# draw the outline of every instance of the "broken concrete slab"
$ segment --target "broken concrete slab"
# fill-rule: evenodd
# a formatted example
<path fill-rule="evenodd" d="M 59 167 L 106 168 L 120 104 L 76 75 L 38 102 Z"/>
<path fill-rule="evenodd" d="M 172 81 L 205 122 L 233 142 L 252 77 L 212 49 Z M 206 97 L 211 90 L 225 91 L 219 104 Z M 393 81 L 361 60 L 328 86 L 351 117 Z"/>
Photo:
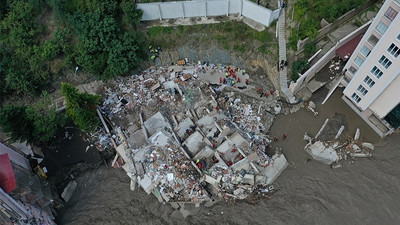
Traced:
<path fill-rule="evenodd" d="M 149 139 L 151 143 L 157 146 L 166 146 L 170 141 L 171 143 L 171 135 L 163 131 L 159 131 L 150 137 Z"/>
<path fill-rule="evenodd" d="M 231 135 L 229 139 L 238 147 L 241 148 L 245 147 L 249 147 L 249 143 L 243 136 L 239 134 L 240 133 L 236 131 L 233 135 Z"/>
<path fill-rule="evenodd" d="M 77 187 L 77 182 L 74 180 L 73 180 L 68 183 L 68 184 L 64 189 L 62 194 L 61 195 L 61 196 L 65 201 L 66 202 L 70 201 L 69 200 L 72 196 Z"/>
<path fill-rule="evenodd" d="M 132 149 L 137 149 L 146 144 L 147 142 L 147 141 L 142 129 L 140 129 L 135 132 L 128 137 L 127 136 L 127 141 Z"/>
<path fill-rule="evenodd" d="M 231 166 L 231 169 L 235 172 L 241 171 L 242 169 L 246 171 L 249 171 L 250 169 L 250 164 L 247 158 L 245 158 L 236 163 Z"/>
<path fill-rule="evenodd" d="M 256 185 L 266 185 L 267 179 L 267 177 L 262 175 L 256 175 L 255 177 L 255 181 Z"/>
<path fill-rule="evenodd" d="M 325 145 L 322 141 L 318 141 L 313 144 L 306 145 L 305 150 L 308 154 L 312 156 L 312 158 L 327 165 L 330 165 L 335 162 L 339 160 L 339 156 L 333 147 L 329 145 Z"/>
<path fill-rule="evenodd" d="M 219 189 L 218 186 L 218 181 L 212 177 L 208 175 L 205 175 L 204 177 L 204 181 L 212 185 L 214 188 Z"/>
<path fill-rule="evenodd" d="M 257 153 L 255 152 L 251 153 L 250 155 L 248 155 L 247 159 L 248 157 L 249 162 L 252 162 L 259 159 L 259 157 Z"/>
<path fill-rule="evenodd" d="M 122 144 L 116 147 L 118 148 L 116 150 L 118 153 L 122 158 L 125 162 L 129 161 L 127 154 L 127 152 L 125 150 L 124 144 Z"/>
<path fill-rule="evenodd" d="M 190 129 L 191 128 L 189 127 L 194 125 L 193 121 L 189 118 L 187 118 L 185 119 L 179 123 L 178 127 L 174 130 L 177 130 L 177 135 L 180 137 L 184 137 L 184 136 L 186 132 L 186 130 Z"/>
<path fill-rule="evenodd" d="M 284 170 L 288 165 L 288 163 L 284 155 L 282 154 L 275 154 L 271 159 L 271 163 L 266 167 L 263 173 L 263 175 L 267 177 L 266 185 L 269 185 L 273 183 L 276 179 Z"/>
<path fill-rule="evenodd" d="M 213 114 L 215 115 L 211 116 L 209 114 L 204 116 L 197 121 L 196 123 L 200 126 L 201 126 L 204 131 L 207 132 L 211 131 L 215 126 L 214 121 L 219 121 L 223 119 L 227 119 L 227 117 L 223 115 L 218 113 L 219 114 Z"/>
<path fill-rule="evenodd" d="M 142 179 L 139 180 L 139 183 L 143 189 L 144 189 L 147 194 L 150 194 L 154 188 L 155 186 L 155 185 L 152 181 L 150 177 L 146 175 L 144 175 Z"/>
<path fill-rule="evenodd" d="M 203 136 L 199 133 L 201 132 L 196 131 L 185 140 L 184 145 L 186 145 L 189 151 L 192 156 L 196 155 L 200 150 L 204 148 Z"/>
<path fill-rule="evenodd" d="M 254 181 L 255 177 L 253 174 L 245 174 L 245 176 L 243 178 L 242 183 L 247 184 L 254 185 Z"/>
<path fill-rule="evenodd" d="M 146 129 L 150 136 L 154 135 L 155 133 L 161 130 L 165 130 L 169 127 L 167 122 L 164 116 L 159 112 L 158 112 L 155 114 L 147 120 L 143 122 Z"/>
<path fill-rule="evenodd" d="M 202 159 L 203 157 L 206 158 L 212 157 L 214 154 L 214 150 L 213 150 L 208 146 L 206 146 L 192 158 L 195 160 L 198 159 Z"/>

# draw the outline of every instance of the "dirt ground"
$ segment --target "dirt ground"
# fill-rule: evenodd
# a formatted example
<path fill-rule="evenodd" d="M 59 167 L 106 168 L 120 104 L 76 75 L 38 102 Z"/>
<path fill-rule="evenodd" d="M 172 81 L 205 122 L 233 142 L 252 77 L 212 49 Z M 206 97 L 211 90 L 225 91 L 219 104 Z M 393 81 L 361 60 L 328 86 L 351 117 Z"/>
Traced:
<path fill-rule="evenodd" d="M 273 147 L 282 148 L 290 166 L 284 171 L 274 184 L 278 190 L 270 199 L 261 199 L 251 203 L 247 201 L 232 203 L 220 202 L 210 208 L 204 207 L 196 208 L 188 207 L 192 214 L 184 219 L 179 211 L 175 210 L 167 204 L 159 203 L 153 195 L 148 195 L 141 189 L 132 192 L 129 188 L 129 179 L 122 169 L 114 169 L 101 167 L 97 170 L 87 172 L 78 177 L 78 189 L 64 210 L 58 218 L 58 224 L 309 224 L 398 224 L 400 204 L 396 201 L 400 184 L 399 172 L 400 152 L 395 150 L 400 143 L 399 134 L 395 134 L 380 142 L 378 137 L 340 98 L 340 92 L 334 93 L 331 98 L 324 106 L 320 106 L 320 99 L 327 92 L 323 89 L 313 96 L 319 114 L 316 118 L 312 113 L 302 109 L 295 113 L 277 117 L 270 131 L 271 135 L 280 135 L 284 132 L 288 134 L 288 138 L 274 143 Z M 303 137 L 305 131 L 315 135 L 326 118 L 333 118 L 336 112 L 348 123 L 347 133 L 353 135 L 357 127 L 361 129 L 361 137 L 366 141 L 377 143 L 372 157 L 367 159 L 359 159 L 353 164 L 345 163 L 343 168 L 332 170 L 330 167 L 308 159 L 310 158 L 303 149 L 305 144 Z"/>

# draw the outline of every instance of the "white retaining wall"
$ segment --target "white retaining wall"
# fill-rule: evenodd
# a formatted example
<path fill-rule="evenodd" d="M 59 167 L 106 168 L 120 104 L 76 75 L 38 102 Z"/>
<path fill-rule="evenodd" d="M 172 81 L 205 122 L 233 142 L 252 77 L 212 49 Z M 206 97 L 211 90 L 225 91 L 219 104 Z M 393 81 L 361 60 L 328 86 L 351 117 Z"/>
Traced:
<path fill-rule="evenodd" d="M 267 26 L 269 26 L 271 22 L 279 17 L 280 8 L 274 11 L 258 5 L 248 0 L 208 0 L 204 1 L 200 0 L 196 0 L 192 1 L 167 2 L 163 3 L 143 3 L 137 4 L 137 8 L 143 10 L 143 15 L 142 20 L 145 21 L 155 20 L 172 19 L 192 17 L 222 16 L 226 16 L 236 14 L 246 17 Z"/>
<path fill-rule="evenodd" d="M 336 54 L 336 50 L 338 49 L 350 41 L 361 33 L 366 31 L 370 25 L 371 21 L 370 21 L 365 24 L 351 33 L 346 36 L 337 42 L 335 46 L 334 46 L 326 53 L 312 66 L 302 75 L 301 75 L 295 83 L 291 82 L 289 89 L 294 94 L 302 88 L 304 84 L 308 83 L 330 60 L 334 58 Z"/>

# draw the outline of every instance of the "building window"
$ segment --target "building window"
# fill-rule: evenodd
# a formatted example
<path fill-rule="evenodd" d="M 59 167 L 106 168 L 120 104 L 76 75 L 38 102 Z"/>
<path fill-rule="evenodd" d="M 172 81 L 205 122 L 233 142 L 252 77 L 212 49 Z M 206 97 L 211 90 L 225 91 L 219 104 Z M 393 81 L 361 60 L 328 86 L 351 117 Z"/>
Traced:
<path fill-rule="evenodd" d="M 366 57 L 370 54 L 371 51 L 368 47 L 364 46 L 361 50 L 360 52 Z"/>
<path fill-rule="evenodd" d="M 379 33 L 383 35 L 384 34 L 388 27 L 382 22 L 380 22 L 376 27 L 376 29 Z"/>
<path fill-rule="evenodd" d="M 400 48 L 396 46 L 396 45 L 392 43 L 387 50 L 388 52 L 396 58 L 399 56 L 400 52 Z"/>
<path fill-rule="evenodd" d="M 369 76 L 366 76 L 364 80 L 365 85 L 366 83 L 371 89 L 375 83 Z"/>
<path fill-rule="evenodd" d="M 360 86 L 356 89 L 364 96 L 368 93 L 368 90 L 364 87 L 362 85 L 358 85 Z"/>
<path fill-rule="evenodd" d="M 371 35 L 368 40 L 369 43 L 371 43 L 371 45 L 375 46 L 377 44 L 379 40 L 374 34 L 371 34 Z"/>
<path fill-rule="evenodd" d="M 356 103 L 359 103 L 361 100 L 361 98 L 355 93 L 353 93 L 351 97 Z"/>
<path fill-rule="evenodd" d="M 396 11 L 391 7 L 389 7 L 385 13 L 385 15 L 389 20 L 393 21 L 397 15 L 399 13 Z"/>
<path fill-rule="evenodd" d="M 351 66 L 350 66 L 349 70 L 353 75 L 357 70 L 355 67 Z"/>
<path fill-rule="evenodd" d="M 383 73 L 380 69 L 375 66 L 374 66 L 371 71 L 371 72 L 378 80 L 383 74 Z"/>
<path fill-rule="evenodd" d="M 360 67 L 364 61 L 365 60 L 361 59 L 358 55 L 354 61 L 355 63 L 356 64 Z"/>
<path fill-rule="evenodd" d="M 388 69 L 388 68 L 392 63 L 389 59 L 384 56 L 382 56 L 379 60 L 378 62 L 385 68 Z"/>
<path fill-rule="evenodd" d="M 400 33 L 397 37 L 397 38 L 400 42 Z"/>

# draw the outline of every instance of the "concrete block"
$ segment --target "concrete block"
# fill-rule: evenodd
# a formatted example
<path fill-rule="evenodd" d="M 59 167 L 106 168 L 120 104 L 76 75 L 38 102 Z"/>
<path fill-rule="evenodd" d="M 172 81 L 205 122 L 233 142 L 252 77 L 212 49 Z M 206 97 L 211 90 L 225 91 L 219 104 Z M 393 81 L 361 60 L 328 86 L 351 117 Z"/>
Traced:
<path fill-rule="evenodd" d="M 245 174 L 245 176 L 243 178 L 242 183 L 253 185 L 254 185 L 254 181 L 255 177 L 253 174 Z"/>

